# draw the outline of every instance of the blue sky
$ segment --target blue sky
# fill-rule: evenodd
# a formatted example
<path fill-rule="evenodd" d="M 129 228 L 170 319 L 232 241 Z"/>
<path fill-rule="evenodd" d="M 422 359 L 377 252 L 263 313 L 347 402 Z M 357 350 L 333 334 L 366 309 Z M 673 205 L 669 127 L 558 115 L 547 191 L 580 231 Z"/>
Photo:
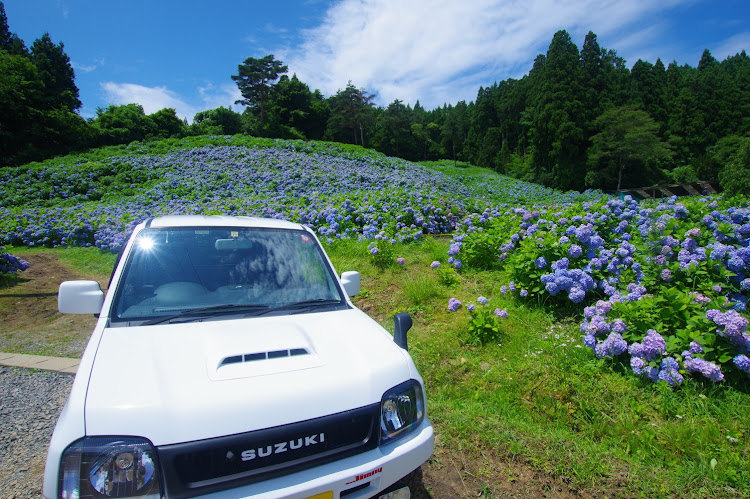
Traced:
<path fill-rule="evenodd" d="M 62 41 L 74 67 L 85 118 L 95 115 L 97 107 L 134 102 L 141 103 L 148 114 L 168 106 L 176 109 L 179 116 L 191 119 L 197 111 L 231 105 L 240 96 L 231 77 L 245 58 L 273 54 L 312 89 L 320 89 L 327 97 L 351 83 L 377 95 L 376 103 L 385 106 L 396 98 L 412 105 L 418 100 L 426 109 L 475 99 L 480 86 L 527 74 L 537 54 L 545 53 L 556 30 L 566 29 L 580 50 L 588 30 L 597 34 L 600 46 L 617 51 L 630 67 L 639 59 L 696 66 L 705 48 L 720 60 L 750 47 L 750 2 L 744 0 L 258 0 L 173 1 L 159 0 L 4 0 L 9 27 L 29 45 L 47 31 L 55 43 Z"/>

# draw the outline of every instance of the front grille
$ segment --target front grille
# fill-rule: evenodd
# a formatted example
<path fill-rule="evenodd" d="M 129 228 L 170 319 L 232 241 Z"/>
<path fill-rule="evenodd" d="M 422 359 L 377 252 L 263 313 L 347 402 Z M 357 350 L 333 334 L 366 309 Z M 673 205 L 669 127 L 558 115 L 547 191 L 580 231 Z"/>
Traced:
<path fill-rule="evenodd" d="M 212 492 L 285 475 L 375 448 L 378 440 L 379 403 L 366 407 L 315 419 L 257 431 L 188 443 L 158 447 L 159 457 L 164 474 L 166 492 L 169 497 L 187 497 Z"/>

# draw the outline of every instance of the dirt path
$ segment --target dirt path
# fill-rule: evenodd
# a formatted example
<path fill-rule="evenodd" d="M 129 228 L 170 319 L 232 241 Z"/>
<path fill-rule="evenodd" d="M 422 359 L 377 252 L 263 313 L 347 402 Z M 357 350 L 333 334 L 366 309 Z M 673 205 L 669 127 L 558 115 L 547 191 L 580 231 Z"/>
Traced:
<path fill-rule="evenodd" d="M 96 321 L 93 316 L 62 315 L 57 312 L 57 292 L 60 283 L 66 280 L 95 278 L 100 280 L 100 285 L 106 286 L 106 281 L 102 283 L 102 276 L 82 276 L 74 272 L 60 261 L 54 253 L 45 253 L 14 251 L 15 255 L 29 261 L 31 267 L 14 278 L 6 278 L 0 281 L 0 351 L 68 357 L 77 357 L 81 355 Z"/>
<path fill-rule="evenodd" d="M 61 281 L 96 278 L 104 289 L 108 276 L 82 276 L 61 262 L 54 253 L 13 252 L 31 264 L 28 270 L 10 281 L 0 281 L 0 351 L 75 357 L 81 356 L 96 319 L 90 316 L 68 316 L 57 313 L 57 290 Z M 423 467 L 423 487 L 412 495 L 416 499 L 464 499 L 481 497 L 570 499 L 595 497 L 569 487 L 565 479 L 541 473 L 522 460 L 510 460 L 493 451 L 472 446 L 467 450 L 440 443 L 440 428 L 435 428 L 438 442 L 434 455 Z M 28 479 L 41 482 L 42 470 L 34 469 Z"/>

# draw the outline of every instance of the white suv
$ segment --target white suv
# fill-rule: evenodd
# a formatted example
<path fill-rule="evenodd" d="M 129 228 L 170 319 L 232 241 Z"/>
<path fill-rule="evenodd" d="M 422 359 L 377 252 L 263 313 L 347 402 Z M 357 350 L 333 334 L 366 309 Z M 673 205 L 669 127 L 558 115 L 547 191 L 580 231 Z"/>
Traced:
<path fill-rule="evenodd" d="M 359 293 L 359 273 L 346 271 L 339 280 L 313 232 L 305 226 L 276 220 L 215 216 L 169 216 L 150 220 L 138 226 L 118 259 L 106 297 L 95 281 L 69 281 L 60 285 L 59 308 L 63 313 L 99 314 L 98 322 L 84 353 L 70 395 L 51 440 L 45 471 L 44 496 L 50 499 L 117 497 L 316 498 L 410 497 L 404 480 L 431 456 L 434 443 L 433 429 L 427 417 L 424 384 L 407 350 L 406 331 L 412 324 L 408 314 L 397 314 L 394 337 L 352 304 L 348 297 Z"/>

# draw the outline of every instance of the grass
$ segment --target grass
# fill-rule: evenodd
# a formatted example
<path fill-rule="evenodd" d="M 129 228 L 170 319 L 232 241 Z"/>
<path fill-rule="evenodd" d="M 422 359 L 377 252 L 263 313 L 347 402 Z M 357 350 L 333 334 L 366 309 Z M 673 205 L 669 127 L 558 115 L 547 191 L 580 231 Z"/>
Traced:
<path fill-rule="evenodd" d="M 360 269 L 364 293 L 355 302 L 391 330 L 390 314 L 404 309 L 412 312 L 415 325 L 409 337 L 410 352 L 427 384 L 430 417 L 438 433 L 438 446 L 450 453 L 470 452 L 480 459 L 488 452 L 503 460 L 525 459 L 541 472 L 552 473 L 578 488 L 607 496 L 744 497 L 750 494 L 750 397 L 747 384 L 720 385 L 693 379 L 677 390 L 634 377 L 627 366 L 598 359 L 583 345 L 577 317 L 556 317 L 537 306 L 500 295 L 499 288 L 509 280 L 502 273 L 466 270 L 444 280 L 445 262 L 440 269 L 430 269 L 429 262 L 440 257 L 444 262 L 449 239 L 428 239 L 424 244 L 397 247 L 406 261 L 403 267 L 393 266 L 380 270 L 372 265 L 364 243 L 333 244 L 326 248 L 338 270 Z M 499 343 L 470 348 L 459 340 L 470 319 L 464 308 L 453 314 L 447 310 L 448 298 L 454 296 L 468 304 L 481 295 L 491 298 L 490 305 L 508 309 L 509 317 L 502 323 L 504 334 Z"/>
<path fill-rule="evenodd" d="M 409 332 L 410 352 L 427 385 L 429 416 L 436 429 L 437 451 L 431 465 L 437 468 L 455 466 L 456 455 L 476 464 L 472 472 L 488 486 L 480 492 L 486 496 L 492 493 L 492 481 L 509 480 L 506 463 L 525 462 L 540 473 L 551 475 L 586 493 L 611 497 L 750 497 L 750 397 L 747 384 L 715 384 L 693 379 L 677 390 L 633 377 L 628 366 L 597 359 L 582 344 L 577 317 L 556 317 L 537 305 L 502 295 L 498 289 L 510 279 L 501 272 L 463 270 L 457 273 L 444 263 L 437 270 L 429 267 L 434 259 L 445 261 L 449 238 L 428 238 L 421 244 L 394 246 L 394 257 L 404 257 L 404 265 L 375 266 L 364 242 L 338 241 L 325 246 L 337 271 L 359 270 L 362 280 L 362 291 L 354 303 L 392 332 L 392 314 L 405 310 L 411 312 L 415 327 Z M 508 309 L 499 341 L 479 347 L 467 346 L 459 340 L 470 319 L 464 307 L 454 314 L 447 310 L 448 297 L 456 297 L 467 305 L 481 295 L 490 298 L 489 306 Z M 115 256 L 92 249 L 15 249 L 15 254 L 51 254 L 77 275 L 108 279 Z M 0 296 L 19 293 L 24 287 L 23 273 L 0 291 Z M 28 337 L 43 339 L 38 326 Z"/>

